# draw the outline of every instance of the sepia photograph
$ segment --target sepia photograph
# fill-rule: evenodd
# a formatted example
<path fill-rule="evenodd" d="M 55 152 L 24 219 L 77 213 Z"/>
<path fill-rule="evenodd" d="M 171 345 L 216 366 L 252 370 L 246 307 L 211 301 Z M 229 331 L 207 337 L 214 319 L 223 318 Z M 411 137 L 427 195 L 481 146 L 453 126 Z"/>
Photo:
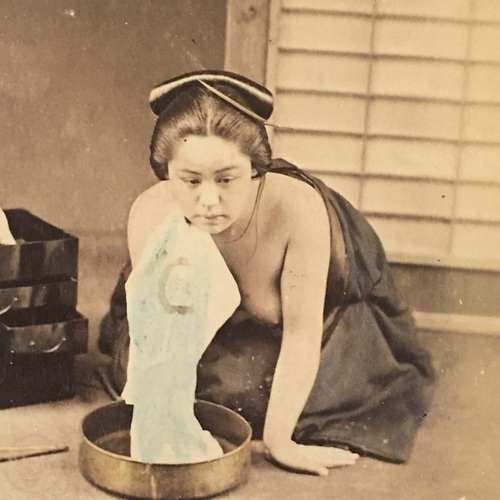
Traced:
<path fill-rule="evenodd" d="M 498 428 L 500 364 L 500 0 L 27 0 L 0 0 L 0 498 L 15 500 L 197 499 L 248 500 L 495 500 L 500 498 L 500 432 Z"/>

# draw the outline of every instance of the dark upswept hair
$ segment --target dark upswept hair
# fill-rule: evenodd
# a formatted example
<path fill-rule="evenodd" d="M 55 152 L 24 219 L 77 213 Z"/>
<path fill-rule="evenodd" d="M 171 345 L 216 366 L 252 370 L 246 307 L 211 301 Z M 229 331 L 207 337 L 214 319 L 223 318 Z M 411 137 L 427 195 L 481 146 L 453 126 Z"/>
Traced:
<path fill-rule="evenodd" d="M 157 120 L 153 133 L 150 146 L 150 163 L 157 177 L 161 180 L 168 180 L 168 162 L 172 159 L 177 145 L 188 135 L 205 136 L 212 135 L 236 143 L 242 152 L 250 157 L 252 166 L 256 171 L 258 176 L 262 176 L 270 169 L 272 153 L 265 126 L 248 116 L 207 89 L 200 85 L 192 85 L 178 96 L 162 111 Z M 238 92 L 227 86 L 220 84 L 213 84 L 215 88 L 243 106 L 249 106 Z"/>

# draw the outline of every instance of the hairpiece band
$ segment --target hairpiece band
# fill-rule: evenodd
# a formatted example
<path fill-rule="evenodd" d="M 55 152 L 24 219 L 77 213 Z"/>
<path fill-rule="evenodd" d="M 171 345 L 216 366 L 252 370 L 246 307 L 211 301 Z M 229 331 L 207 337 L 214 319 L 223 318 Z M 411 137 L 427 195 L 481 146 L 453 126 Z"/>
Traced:
<path fill-rule="evenodd" d="M 200 79 L 196 80 L 214 94 L 233 106 L 245 114 L 249 116 L 259 122 L 265 125 L 278 127 L 270 123 L 246 107 L 242 105 L 223 93 L 218 90 L 212 86 Z"/>

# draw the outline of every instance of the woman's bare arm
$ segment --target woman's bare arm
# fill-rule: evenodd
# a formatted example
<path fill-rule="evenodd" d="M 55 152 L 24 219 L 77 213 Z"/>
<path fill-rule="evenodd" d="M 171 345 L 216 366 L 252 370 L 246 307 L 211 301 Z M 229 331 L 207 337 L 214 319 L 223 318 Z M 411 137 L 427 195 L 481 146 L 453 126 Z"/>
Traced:
<path fill-rule="evenodd" d="M 272 458 L 285 467 L 293 470 L 325 475 L 329 466 L 353 464 L 358 456 L 340 449 L 298 445 L 292 441 L 292 435 L 313 386 L 319 368 L 323 327 L 323 311 L 330 254 L 330 229 L 327 212 L 323 202 L 319 196 L 314 196 L 308 195 L 295 197 L 290 207 L 290 234 L 281 279 L 281 289 L 283 320 L 283 339 L 274 377 L 264 431 L 264 441 Z"/>

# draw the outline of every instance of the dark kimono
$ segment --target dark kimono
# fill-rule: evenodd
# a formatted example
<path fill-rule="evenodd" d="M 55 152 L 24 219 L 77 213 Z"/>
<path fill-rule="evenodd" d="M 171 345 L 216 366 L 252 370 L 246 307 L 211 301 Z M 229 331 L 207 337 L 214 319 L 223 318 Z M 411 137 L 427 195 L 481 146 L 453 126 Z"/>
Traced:
<path fill-rule="evenodd" d="M 328 211 L 332 234 L 330 266 L 324 312 L 324 328 L 321 360 L 317 378 L 294 433 L 294 440 L 301 444 L 345 445 L 354 451 L 395 462 L 405 462 L 409 457 L 416 431 L 427 413 L 433 394 L 434 372 L 429 354 L 418 345 L 411 315 L 398 299 L 380 240 L 364 217 L 341 196 L 314 177 L 282 160 L 275 160 L 271 171 L 296 178 L 313 186 L 321 195 Z M 198 368 L 197 397 L 224 405 L 237 411 L 251 423 L 255 438 L 261 438 L 274 370 L 279 353 L 282 330 L 278 327 L 270 327 L 249 319 L 235 326 L 229 321 L 220 329 L 200 361 Z M 110 313 L 103 319 L 99 344 L 102 351 L 112 355 L 113 377 L 118 390 L 124 387 L 128 342 L 124 283 L 130 268 L 125 268 L 112 297 Z M 343 235 L 343 246 L 333 237 L 340 228 Z"/>

